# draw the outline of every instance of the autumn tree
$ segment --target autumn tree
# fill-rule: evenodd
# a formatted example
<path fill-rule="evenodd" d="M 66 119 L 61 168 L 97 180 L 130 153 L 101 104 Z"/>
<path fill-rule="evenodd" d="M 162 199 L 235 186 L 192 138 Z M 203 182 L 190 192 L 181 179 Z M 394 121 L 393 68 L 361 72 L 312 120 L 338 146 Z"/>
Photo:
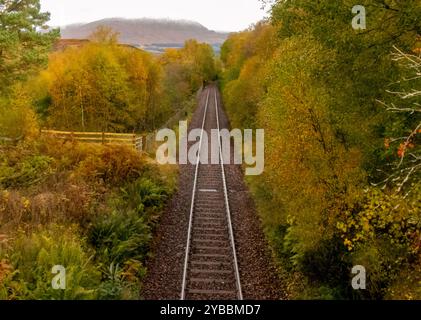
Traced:
<path fill-rule="evenodd" d="M 188 40 L 182 49 L 178 50 L 171 49 L 166 51 L 166 52 L 162 58 L 163 64 L 168 67 L 169 70 L 173 70 L 178 69 L 175 76 L 180 76 L 184 78 L 184 81 L 188 87 L 191 93 L 195 92 L 206 82 L 213 80 L 216 76 L 216 71 L 213 48 L 207 44 L 198 43 L 196 40 Z"/>
<path fill-rule="evenodd" d="M 167 49 L 163 55 L 159 59 L 164 71 L 164 77 L 163 81 L 165 102 L 174 113 L 181 109 L 185 109 L 186 102 L 190 100 L 202 86 L 208 82 L 216 79 L 217 75 L 217 63 L 211 45 L 199 43 L 194 40 L 188 40 L 182 49 Z"/>
<path fill-rule="evenodd" d="M 47 117 L 47 124 L 52 127 L 58 129 L 90 131 L 113 131 L 120 132 L 141 131 L 153 128 L 162 120 L 164 106 L 160 105 L 159 97 L 161 90 L 162 71 L 156 60 L 149 54 L 137 49 L 119 45 L 115 34 L 106 29 L 100 28 L 91 37 L 96 40 L 80 48 L 69 48 L 63 52 L 58 52 L 51 55 L 48 67 L 36 82 L 45 84 L 36 85 L 40 90 L 37 101 L 42 103 L 40 108 Z"/>
<path fill-rule="evenodd" d="M 105 26 L 100 25 L 89 37 L 89 40 L 93 42 L 105 44 L 117 44 L 118 42 L 119 37 L 119 33 L 114 31 L 111 27 Z"/>
<path fill-rule="evenodd" d="M 385 179 L 376 184 L 383 187 L 390 186 L 398 193 L 402 193 L 407 195 L 417 189 L 420 182 L 421 166 L 421 57 L 412 53 L 406 53 L 395 47 L 391 58 L 400 65 L 402 69 L 402 78 L 396 83 L 390 85 L 387 91 L 394 99 L 390 102 L 378 101 L 387 111 L 394 115 L 395 121 L 392 120 L 388 126 L 388 132 L 391 136 L 385 138 L 385 146 L 390 166 L 386 166 L 381 172 L 386 175 Z"/>
<path fill-rule="evenodd" d="M 398 279 L 390 274 L 400 274 L 400 268 L 405 268 L 406 276 L 416 281 L 410 263 L 419 258 L 419 233 L 419 205 L 416 200 L 420 190 L 415 185 L 411 197 L 398 197 L 389 189 L 372 188 L 371 183 L 379 182 L 379 171 L 390 173 L 390 160 L 403 164 L 392 173 L 389 180 L 409 186 L 419 179 L 417 175 L 411 175 L 411 181 L 405 181 L 408 174 L 417 170 L 417 141 L 415 137 L 419 120 L 416 111 L 409 116 L 418 100 L 414 95 L 416 87 L 403 86 L 402 76 L 404 68 L 394 59 L 389 58 L 394 45 L 409 53 L 415 46 L 420 30 L 421 3 L 417 1 L 387 1 L 367 0 L 362 3 L 367 9 L 368 30 L 353 30 L 351 23 L 353 15 L 348 1 L 295 1 L 268 1 L 272 7 L 270 21 L 261 23 L 243 32 L 231 35 L 222 47 L 221 58 L 224 64 L 223 81 L 223 94 L 227 111 L 235 126 L 247 127 L 252 126 L 265 129 L 266 163 L 264 175 L 249 179 L 268 237 L 281 264 L 292 274 L 291 286 L 307 289 L 294 291 L 299 297 L 334 298 L 381 298 L 387 296 L 385 287 L 393 287 Z M 370 290 L 357 294 L 348 287 L 351 265 L 364 264 L 373 276 L 369 280 Z M 406 115 L 400 114 L 398 119 L 391 116 L 392 104 L 411 111 Z M 389 146 L 386 153 L 384 143 L 386 137 Z M 390 91 L 397 96 L 390 101 Z M 406 74 L 406 79 L 417 77 Z M 385 103 L 387 107 L 381 106 L 378 101 Z"/>

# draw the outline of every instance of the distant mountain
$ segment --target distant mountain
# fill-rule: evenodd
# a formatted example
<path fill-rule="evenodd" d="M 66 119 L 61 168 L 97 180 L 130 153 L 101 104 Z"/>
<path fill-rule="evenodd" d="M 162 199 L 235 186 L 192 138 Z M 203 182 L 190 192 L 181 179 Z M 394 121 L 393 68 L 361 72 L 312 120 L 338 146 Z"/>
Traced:
<path fill-rule="evenodd" d="M 85 24 L 77 24 L 65 26 L 61 30 L 62 39 L 86 39 L 99 26 L 107 26 L 120 33 L 120 42 L 139 47 L 150 47 L 157 48 L 158 51 L 166 47 L 177 47 L 182 44 L 187 40 L 192 39 L 211 44 L 217 47 L 221 45 L 227 38 L 229 34 L 225 33 L 212 31 L 200 24 L 196 22 L 181 20 L 150 19 L 146 18 L 142 19 L 133 19 L 111 18 L 97 21 Z"/>

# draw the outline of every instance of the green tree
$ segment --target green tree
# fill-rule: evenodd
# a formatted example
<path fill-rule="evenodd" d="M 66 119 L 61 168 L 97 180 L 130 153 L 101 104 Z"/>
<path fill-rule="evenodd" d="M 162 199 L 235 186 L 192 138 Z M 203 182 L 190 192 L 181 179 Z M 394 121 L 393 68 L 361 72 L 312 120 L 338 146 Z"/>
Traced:
<path fill-rule="evenodd" d="M 37 70 L 47 62 L 48 53 L 52 44 L 57 38 L 59 34 L 58 30 L 49 30 L 46 24 L 50 17 L 49 13 L 44 13 L 40 11 L 40 4 L 39 0 L 0 0 L 0 90 L 4 92 L 8 89 L 10 85 L 17 80 L 23 80 L 29 74 Z"/>

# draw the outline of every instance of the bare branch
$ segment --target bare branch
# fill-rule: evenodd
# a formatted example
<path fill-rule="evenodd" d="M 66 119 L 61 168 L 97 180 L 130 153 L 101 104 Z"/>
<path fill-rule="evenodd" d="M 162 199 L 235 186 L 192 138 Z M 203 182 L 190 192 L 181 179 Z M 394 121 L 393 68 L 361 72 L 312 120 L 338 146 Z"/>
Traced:
<path fill-rule="evenodd" d="M 421 132 L 421 121 L 419 121 L 415 128 L 411 129 L 407 136 L 397 137 L 390 137 L 387 141 L 387 148 L 391 143 L 400 142 L 399 146 L 398 155 L 400 159 L 391 164 L 393 168 L 391 168 L 389 174 L 379 169 L 378 172 L 386 173 L 386 178 L 372 186 L 383 186 L 384 189 L 387 185 L 395 185 L 397 194 L 406 189 L 405 198 L 411 193 L 411 188 L 406 188 L 410 181 L 415 178 L 420 171 L 421 167 L 421 150 L 417 137 Z M 389 104 L 378 100 L 376 101 L 385 107 L 388 112 L 397 113 L 406 113 L 416 121 L 419 120 L 419 113 L 421 113 L 421 105 L 418 98 L 421 97 L 421 90 L 417 88 L 409 90 L 387 90 L 386 92 L 396 96 L 402 100 L 402 106 L 397 106 L 393 103 Z M 421 78 L 421 57 L 411 54 L 406 54 L 394 46 L 395 52 L 392 53 L 392 60 L 401 64 L 403 68 L 407 69 L 412 75 L 406 77 L 393 84 L 398 84 L 413 82 Z"/>

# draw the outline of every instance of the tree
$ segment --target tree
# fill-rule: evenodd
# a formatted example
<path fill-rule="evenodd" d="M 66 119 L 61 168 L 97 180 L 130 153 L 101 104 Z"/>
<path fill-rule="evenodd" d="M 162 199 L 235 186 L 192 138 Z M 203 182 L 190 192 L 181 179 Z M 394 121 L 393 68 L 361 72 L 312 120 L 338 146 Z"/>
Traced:
<path fill-rule="evenodd" d="M 162 69 L 157 60 L 150 54 L 138 49 L 117 44 L 116 34 L 108 29 L 100 28 L 91 36 L 95 41 L 87 44 L 80 48 L 69 48 L 62 52 L 57 52 L 51 55 L 48 66 L 34 82 L 33 87 L 38 90 L 36 99 L 39 104 L 46 103 L 42 108 L 47 116 L 47 125 L 57 129 L 69 130 L 126 132 L 150 130 L 161 124 L 166 116 L 166 105 L 162 103 Z"/>
<path fill-rule="evenodd" d="M 216 76 L 216 69 L 213 50 L 211 46 L 207 44 L 199 43 L 195 40 L 188 40 L 182 49 L 178 50 L 167 50 L 162 58 L 163 64 L 174 70 L 174 66 L 178 66 L 179 70 L 190 90 L 190 93 L 194 93 L 206 82 L 214 80 Z"/>
<path fill-rule="evenodd" d="M 49 50 L 52 44 L 57 38 L 59 34 L 58 30 L 48 30 L 46 23 L 49 19 L 49 13 L 44 13 L 40 11 L 40 0 L 0 0 L 0 91 L 6 92 L 11 84 L 18 80 L 24 80 L 27 75 L 37 70 L 46 63 Z"/>
<path fill-rule="evenodd" d="M 164 70 L 163 89 L 165 93 L 164 97 L 165 101 L 164 104 L 167 105 L 167 109 L 175 113 L 181 109 L 186 109 L 186 102 L 191 100 L 191 98 L 205 83 L 216 79 L 217 75 L 217 68 L 213 50 L 211 46 L 207 44 L 201 44 L 194 40 L 186 41 L 184 48 L 178 49 L 167 49 L 164 54 L 160 57 L 160 62 Z"/>
<path fill-rule="evenodd" d="M 89 38 L 92 42 L 96 42 L 104 44 L 110 44 L 110 45 L 119 43 L 118 42 L 119 34 L 118 32 L 114 32 L 112 28 L 107 26 L 99 26 L 89 37 Z"/>
<path fill-rule="evenodd" d="M 31 104 L 31 97 L 29 93 L 29 89 L 20 84 L 17 84 L 11 90 L 9 99 L 0 99 L 0 143 L 4 141 L 7 142 L 17 142 L 26 138 L 34 137 L 38 132 L 38 125 L 36 116 Z"/>
<path fill-rule="evenodd" d="M 396 97 L 398 101 L 389 103 L 379 101 L 386 109 L 387 111 L 398 115 L 397 122 L 393 121 L 391 124 L 392 130 L 399 134 L 397 137 L 388 137 L 385 141 L 385 146 L 392 162 L 391 169 L 381 170 L 386 173 L 386 178 L 381 182 L 374 185 L 388 185 L 394 188 L 397 193 L 403 191 L 407 194 L 419 187 L 420 176 L 421 170 L 421 57 L 414 54 L 406 53 L 395 47 L 391 58 L 402 67 L 403 73 L 402 79 L 394 85 L 396 88 L 389 89 L 387 92 Z"/>
<path fill-rule="evenodd" d="M 294 273 L 290 282 L 295 291 L 300 287 L 310 288 L 301 291 L 298 297 L 333 298 L 363 297 L 380 298 L 385 296 L 385 289 L 395 280 L 390 275 L 399 273 L 401 268 L 409 272 L 408 280 L 418 278 L 412 268 L 419 257 L 420 224 L 419 185 L 419 74 L 418 60 L 411 56 L 412 63 L 402 56 L 390 59 L 390 51 L 395 45 L 405 52 L 412 51 L 421 32 L 421 1 L 365 0 L 361 4 L 367 7 L 367 30 L 357 31 L 352 28 L 352 4 L 345 0 L 336 1 L 278 0 L 261 2 L 272 5 L 270 23 L 260 23 L 246 31 L 231 35 L 222 47 L 221 58 L 225 65 L 223 76 L 223 95 L 228 114 L 236 126 L 255 126 L 265 129 L 265 171 L 263 175 L 249 179 L 267 234 L 281 265 Z M 372 275 L 366 292 L 358 294 L 348 290 L 350 265 L 364 264 Z M 370 182 L 379 180 L 378 168 L 389 175 L 381 185 L 384 189 L 370 187 Z M 393 194 L 385 183 L 405 191 L 400 195 Z M 375 101 L 388 101 L 384 109 Z M 385 156 L 383 143 L 385 136 L 388 150 Z M 406 61 L 407 69 L 395 62 Z M 395 86 L 389 87 L 389 94 L 384 89 L 392 82 Z M 402 75 L 412 83 L 402 81 Z M 413 71 L 409 76 L 405 69 Z M 396 169 L 391 171 L 391 162 Z"/>

